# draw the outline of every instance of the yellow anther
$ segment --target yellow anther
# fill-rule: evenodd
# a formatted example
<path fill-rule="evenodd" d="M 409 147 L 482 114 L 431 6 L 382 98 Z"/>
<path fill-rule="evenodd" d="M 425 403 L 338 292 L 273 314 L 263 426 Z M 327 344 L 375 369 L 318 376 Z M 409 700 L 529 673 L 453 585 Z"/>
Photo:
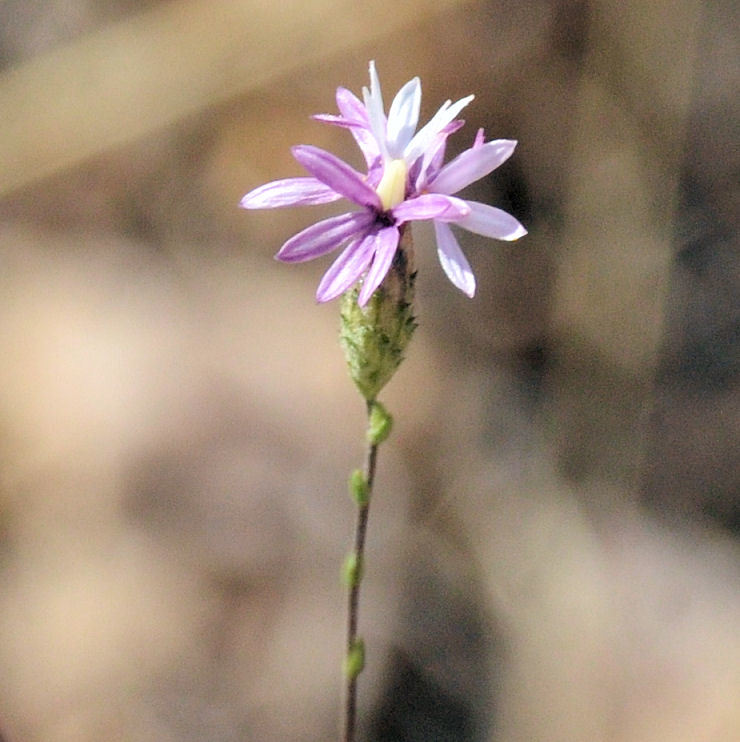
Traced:
<path fill-rule="evenodd" d="M 376 190 L 381 200 L 384 210 L 389 210 L 403 201 L 405 197 L 407 170 L 406 162 L 402 159 L 396 159 L 390 161 L 385 164 L 384 172 L 381 180 Z"/>

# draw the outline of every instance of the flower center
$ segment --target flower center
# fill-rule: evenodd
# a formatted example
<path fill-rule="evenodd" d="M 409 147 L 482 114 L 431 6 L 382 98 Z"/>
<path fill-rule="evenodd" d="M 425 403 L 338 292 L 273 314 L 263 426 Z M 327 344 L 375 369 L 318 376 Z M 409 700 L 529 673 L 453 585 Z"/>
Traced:
<path fill-rule="evenodd" d="M 389 210 L 399 204 L 404 200 L 405 196 L 407 173 L 407 167 L 406 162 L 402 159 L 394 159 L 385 164 L 383 175 L 379 184 L 376 190 L 381 200 L 384 210 Z"/>

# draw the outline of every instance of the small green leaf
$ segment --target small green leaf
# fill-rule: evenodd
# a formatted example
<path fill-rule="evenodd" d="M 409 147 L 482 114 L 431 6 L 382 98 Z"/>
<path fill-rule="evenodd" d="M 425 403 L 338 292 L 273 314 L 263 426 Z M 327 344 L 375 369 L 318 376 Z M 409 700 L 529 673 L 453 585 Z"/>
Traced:
<path fill-rule="evenodd" d="M 369 488 L 367 480 L 363 472 L 356 468 L 351 474 L 349 480 L 349 488 L 350 494 L 359 507 L 365 507 L 369 502 Z"/>
<path fill-rule="evenodd" d="M 351 679 L 355 678 L 361 673 L 364 668 L 365 660 L 365 649 L 363 639 L 356 639 L 349 649 L 344 661 L 344 672 L 347 677 Z"/>
<path fill-rule="evenodd" d="M 368 441 L 372 444 L 377 445 L 385 441 L 390 434 L 392 427 L 393 419 L 382 404 L 376 401 L 372 403 L 370 409 L 367 436 Z"/>
<path fill-rule="evenodd" d="M 345 559 L 342 568 L 342 580 L 347 587 L 356 587 L 361 581 L 363 574 L 362 561 L 355 552 L 350 552 Z"/>

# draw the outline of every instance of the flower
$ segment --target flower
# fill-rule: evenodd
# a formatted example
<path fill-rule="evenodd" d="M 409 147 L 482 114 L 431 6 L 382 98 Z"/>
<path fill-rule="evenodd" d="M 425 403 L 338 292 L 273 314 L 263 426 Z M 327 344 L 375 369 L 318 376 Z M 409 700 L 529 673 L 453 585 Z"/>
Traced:
<path fill-rule="evenodd" d="M 455 118 L 473 99 L 472 94 L 456 102 L 446 101 L 428 123 L 417 131 L 422 88 L 418 77 L 411 80 L 396 94 L 386 117 L 377 71 L 370 62 L 370 88 L 363 88 L 363 102 L 343 87 L 338 88 L 336 96 L 339 115 L 316 115 L 315 119 L 349 129 L 363 153 L 368 171 L 364 176 L 331 153 L 306 144 L 292 147 L 293 156 L 311 176 L 274 181 L 257 188 L 245 195 L 239 205 L 246 209 L 322 204 L 345 198 L 361 208 L 317 223 L 290 238 L 277 253 L 276 258 L 285 262 L 302 262 L 322 256 L 346 244 L 344 250 L 326 272 L 317 288 L 316 299 L 322 303 L 337 297 L 363 278 L 357 304 L 364 306 L 388 273 L 398 248 L 401 231 L 408 221 L 433 220 L 440 263 L 451 282 L 470 297 L 476 292 L 474 275 L 449 225 L 454 224 L 475 233 L 503 240 L 516 240 L 527 231 L 513 216 L 492 206 L 455 197 L 456 192 L 493 171 L 510 157 L 517 143 L 511 140 L 484 141 L 483 129 L 479 130 L 471 147 L 443 166 L 447 138 L 464 124 Z"/>

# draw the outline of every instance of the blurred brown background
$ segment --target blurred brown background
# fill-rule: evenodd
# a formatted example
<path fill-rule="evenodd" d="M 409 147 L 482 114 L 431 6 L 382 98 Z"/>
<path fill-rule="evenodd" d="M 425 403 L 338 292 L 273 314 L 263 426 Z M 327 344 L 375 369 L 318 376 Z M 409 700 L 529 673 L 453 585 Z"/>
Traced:
<path fill-rule="evenodd" d="M 313 742 L 336 739 L 344 601 L 337 573 L 351 533 L 352 506 L 345 494 L 346 473 L 362 460 L 363 411 L 337 346 L 337 305 L 315 306 L 312 293 L 329 260 L 289 267 L 271 260 L 286 237 L 336 208 L 244 213 L 236 207 L 242 194 L 266 180 L 300 174 L 289 145 L 317 143 L 360 165 L 349 135 L 311 121 L 310 113 L 335 112 L 334 88 L 366 85 L 368 59 L 376 59 L 387 99 L 414 74 L 422 77 L 424 119 L 446 99 L 477 93 L 451 149 L 468 147 L 477 128 L 521 142 L 511 161 L 475 187 L 477 197 L 510 210 L 531 232 L 514 245 L 461 236 L 480 286 L 472 302 L 450 286 L 437 264 L 430 233 L 417 229 L 419 328 L 404 366 L 383 396 L 398 424 L 382 454 L 370 529 L 361 629 L 369 645 L 369 667 L 361 682 L 363 739 L 378 742 L 723 742 L 740 739 L 740 592 L 737 446 L 740 260 L 737 249 L 737 6 L 729 0 L 588 0 L 344 2 L 4 0 L 0 11 L 0 726 L 10 742 Z"/>

